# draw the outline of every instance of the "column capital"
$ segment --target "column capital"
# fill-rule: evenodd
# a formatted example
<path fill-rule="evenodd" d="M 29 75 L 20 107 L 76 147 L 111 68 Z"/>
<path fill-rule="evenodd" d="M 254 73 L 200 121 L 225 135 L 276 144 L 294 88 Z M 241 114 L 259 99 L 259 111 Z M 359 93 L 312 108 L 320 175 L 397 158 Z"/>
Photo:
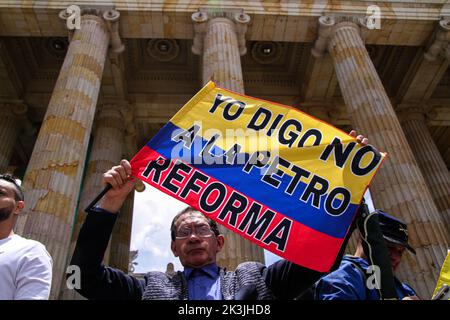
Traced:
<path fill-rule="evenodd" d="M 427 114 L 422 104 L 416 103 L 403 103 L 396 106 L 396 111 L 398 118 L 401 123 L 404 123 L 411 120 L 418 120 L 423 121 L 425 122 L 427 118 Z"/>
<path fill-rule="evenodd" d="M 17 116 L 19 117 L 26 116 L 27 113 L 29 108 L 28 107 L 25 103 L 17 103 L 10 106 L 13 108 L 12 112 Z"/>
<path fill-rule="evenodd" d="M 332 16 L 328 15 L 319 17 L 318 22 L 318 35 L 313 47 L 311 50 L 311 54 L 316 58 L 323 57 L 327 50 L 330 38 L 339 30 L 342 28 L 353 28 L 357 30 L 362 40 L 361 27 L 367 27 L 367 22 L 365 18 L 358 16 L 350 16 L 346 15 Z"/>
<path fill-rule="evenodd" d="M 199 55 L 203 54 L 203 40 L 209 26 L 214 23 L 226 22 L 230 24 L 236 34 L 239 47 L 239 52 L 241 56 L 246 54 L 247 50 L 245 42 L 245 36 L 248 24 L 251 20 L 250 16 L 241 10 L 239 12 L 231 11 L 223 11 L 211 12 L 199 10 L 191 15 L 191 18 L 194 23 L 194 40 L 191 49 L 194 54 Z"/>
<path fill-rule="evenodd" d="M 120 117 L 121 119 L 122 115 L 121 107 L 119 104 L 113 103 L 103 103 L 98 107 L 97 112 L 97 117 L 101 118 L 106 117 L 112 117 L 110 116 L 116 117 Z"/>
<path fill-rule="evenodd" d="M 114 53 L 120 53 L 124 51 L 125 47 L 123 44 L 119 34 L 119 24 L 120 12 L 114 9 L 104 11 L 102 16 L 105 21 L 106 21 L 107 25 L 110 35 L 110 43 L 111 51 Z"/>
<path fill-rule="evenodd" d="M 439 23 L 434 40 L 428 49 L 424 54 L 424 58 L 429 61 L 434 61 L 440 56 L 445 57 L 450 60 L 450 17 L 440 20 Z"/>
<path fill-rule="evenodd" d="M 2 113 L 7 116 L 20 117 L 26 115 L 27 111 L 28 111 L 28 107 L 24 102 L 20 101 L 14 101 L 12 102 L 0 102 L 0 108 L 2 109 Z"/>
<path fill-rule="evenodd" d="M 427 123 L 431 125 L 445 125 L 449 123 L 450 115 L 450 113 L 448 108 L 437 105 L 428 105 L 426 115 L 427 119 Z"/>
<path fill-rule="evenodd" d="M 110 36 L 110 48 L 113 53 L 120 53 L 124 51 L 124 47 L 119 34 L 119 26 L 120 12 L 114 9 L 110 6 L 97 6 L 83 7 L 81 8 L 75 5 L 72 5 L 67 8 L 60 11 L 59 16 L 61 19 L 66 21 L 66 25 L 69 31 L 69 41 L 71 40 L 75 29 L 81 28 L 82 26 L 70 20 L 76 19 L 77 14 L 81 22 L 81 18 L 87 18 L 88 15 L 93 19 L 99 19 L 105 23 Z"/>
<path fill-rule="evenodd" d="M 251 19 L 249 15 L 243 12 L 239 12 L 241 13 L 235 13 L 233 18 L 235 25 L 237 36 L 239 47 L 239 52 L 241 56 L 245 55 L 247 51 L 245 40 L 245 35 L 247 31 L 248 25 Z"/>
<path fill-rule="evenodd" d="M 445 107 L 438 105 L 430 104 L 426 104 L 422 101 L 407 101 L 407 102 L 399 104 L 395 107 L 396 113 L 401 123 L 411 120 L 421 120 L 425 121 L 429 125 L 437 125 L 437 123 L 443 122 L 439 125 L 445 125 L 443 123 L 448 123 L 448 119 L 450 119 L 450 114 Z"/>
<path fill-rule="evenodd" d="M 191 15 L 191 18 L 194 24 L 194 35 L 193 44 L 191 48 L 192 52 L 197 55 L 202 55 L 203 51 L 203 40 L 207 30 L 206 25 L 207 20 L 208 22 L 208 17 L 206 13 L 201 11 L 197 11 Z"/>
<path fill-rule="evenodd" d="M 27 113 L 29 109 L 26 103 L 22 101 L 18 100 L 13 102 L 6 102 L 0 103 L 0 109 L 2 109 L 2 113 L 7 116 L 10 116 L 18 120 L 18 125 L 23 131 L 27 136 L 35 136 L 37 132 L 37 128 L 30 120 Z"/>
<path fill-rule="evenodd" d="M 316 58 L 323 57 L 326 52 L 328 43 L 332 32 L 332 29 L 336 22 L 334 18 L 330 16 L 321 16 L 318 20 L 318 35 L 313 47 L 311 50 L 311 54 Z"/>

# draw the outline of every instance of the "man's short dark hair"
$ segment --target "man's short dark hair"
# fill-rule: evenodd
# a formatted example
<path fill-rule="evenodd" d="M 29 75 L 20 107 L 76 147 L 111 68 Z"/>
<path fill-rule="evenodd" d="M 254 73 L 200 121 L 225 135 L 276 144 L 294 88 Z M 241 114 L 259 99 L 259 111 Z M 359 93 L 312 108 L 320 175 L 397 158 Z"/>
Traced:
<path fill-rule="evenodd" d="M 173 219 L 171 225 L 170 229 L 171 233 L 171 237 L 172 241 L 175 241 L 176 237 L 176 228 L 175 224 L 179 217 L 185 214 L 193 212 L 198 212 L 203 215 L 206 219 L 211 229 L 215 235 L 216 236 L 220 235 L 220 231 L 219 231 L 217 223 L 215 221 L 204 215 L 196 209 L 192 207 L 189 206 L 176 215 Z"/>
<path fill-rule="evenodd" d="M 13 175 L 9 174 L 0 174 L 0 179 L 7 181 L 13 184 L 15 188 L 14 187 L 15 199 L 17 201 L 24 201 L 24 195 L 23 191 L 21 187 L 18 183 L 16 178 Z"/>

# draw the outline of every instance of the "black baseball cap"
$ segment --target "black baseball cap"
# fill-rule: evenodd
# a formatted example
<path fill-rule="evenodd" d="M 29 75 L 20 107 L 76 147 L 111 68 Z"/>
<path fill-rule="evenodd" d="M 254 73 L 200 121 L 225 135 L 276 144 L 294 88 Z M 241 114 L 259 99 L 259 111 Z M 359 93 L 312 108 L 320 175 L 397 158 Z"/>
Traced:
<path fill-rule="evenodd" d="M 408 240 L 408 233 L 407 226 L 405 223 L 381 210 L 375 210 L 378 214 L 379 223 L 384 239 L 389 242 L 401 245 L 416 255 L 416 251 L 409 245 Z"/>

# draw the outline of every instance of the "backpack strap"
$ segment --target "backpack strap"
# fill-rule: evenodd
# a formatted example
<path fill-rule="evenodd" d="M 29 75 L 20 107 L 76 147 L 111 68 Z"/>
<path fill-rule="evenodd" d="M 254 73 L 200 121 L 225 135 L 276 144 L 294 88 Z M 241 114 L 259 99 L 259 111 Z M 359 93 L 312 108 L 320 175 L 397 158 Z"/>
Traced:
<path fill-rule="evenodd" d="M 367 286 L 366 283 L 367 285 L 368 276 L 366 272 L 357 262 L 351 261 L 351 264 L 356 267 L 357 271 L 358 269 L 359 271 L 362 276 L 364 280 L 364 284 L 366 296 L 366 300 L 368 300 L 368 298 L 370 295 L 370 290 Z"/>

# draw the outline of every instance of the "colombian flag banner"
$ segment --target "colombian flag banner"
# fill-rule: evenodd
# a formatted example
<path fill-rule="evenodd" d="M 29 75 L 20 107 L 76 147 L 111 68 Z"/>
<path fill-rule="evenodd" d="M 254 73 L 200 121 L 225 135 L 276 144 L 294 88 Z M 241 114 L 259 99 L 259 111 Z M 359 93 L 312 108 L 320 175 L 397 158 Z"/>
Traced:
<path fill-rule="evenodd" d="M 290 107 L 242 95 L 218 87 L 210 81 L 145 145 L 131 161 L 133 175 L 175 198 L 188 204 L 224 226 L 264 248 L 299 265 L 322 272 L 329 271 L 335 260 L 367 187 L 386 156 L 371 146 L 361 146 L 353 137 L 330 125 Z"/>

